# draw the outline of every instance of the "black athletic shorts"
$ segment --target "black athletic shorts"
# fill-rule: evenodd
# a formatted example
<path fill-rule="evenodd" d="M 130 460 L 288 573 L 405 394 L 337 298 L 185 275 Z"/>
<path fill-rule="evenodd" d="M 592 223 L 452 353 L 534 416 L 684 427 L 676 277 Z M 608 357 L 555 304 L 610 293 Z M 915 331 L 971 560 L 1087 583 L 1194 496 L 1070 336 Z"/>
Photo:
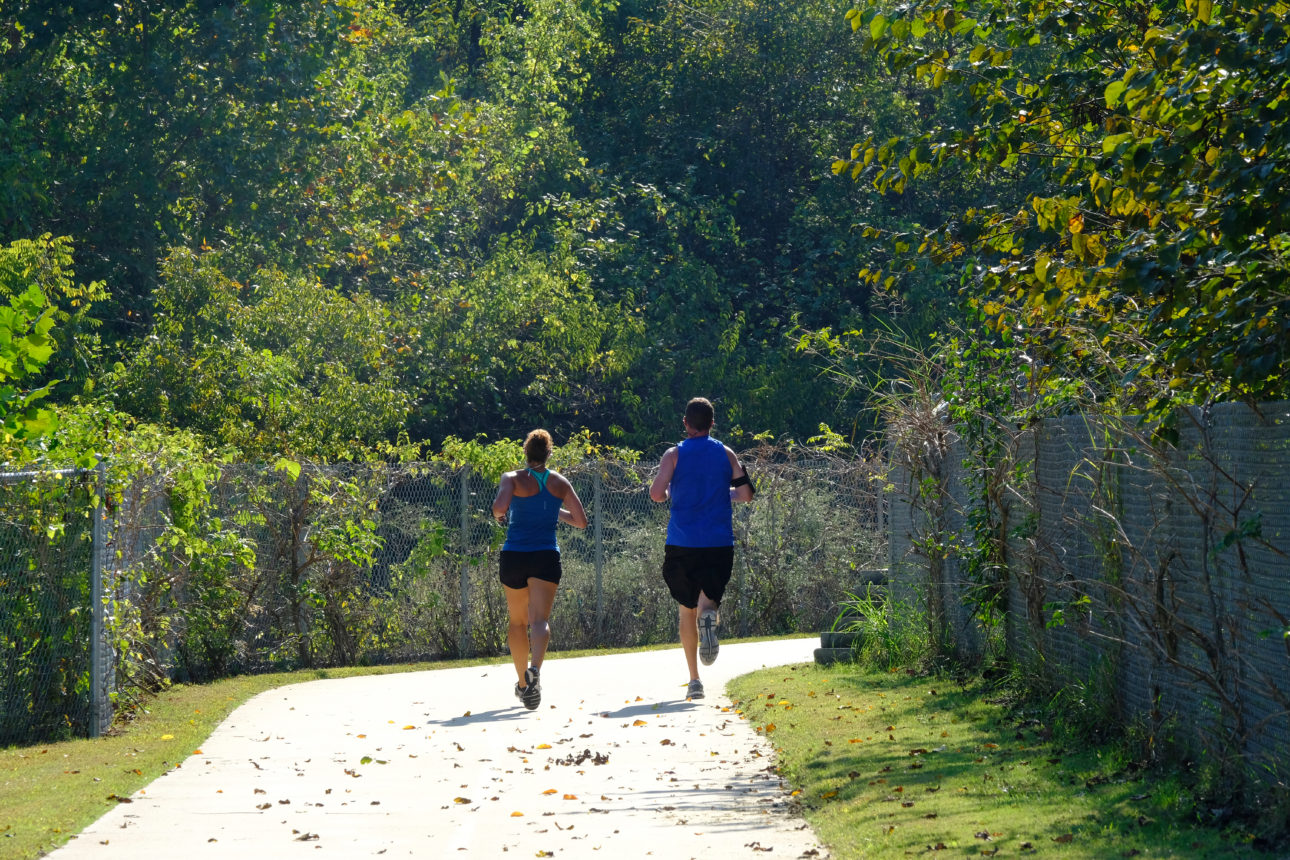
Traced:
<path fill-rule="evenodd" d="M 700 548 L 666 545 L 662 571 L 664 579 L 674 599 L 685 608 L 697 608 L 700 590 L 719 606 L 733 571 L 733 546 Z"/>
<path fill-rule="evenodd" d="M 528 578 L 535 578 L 556 584 L 560 583 L 562 572 L 560 552 L 556 550 L 522 551 L 500 551 L 499 570 L 499 578 L 503 585 L 510 588 L 519 589 L 528 587 Z"/>

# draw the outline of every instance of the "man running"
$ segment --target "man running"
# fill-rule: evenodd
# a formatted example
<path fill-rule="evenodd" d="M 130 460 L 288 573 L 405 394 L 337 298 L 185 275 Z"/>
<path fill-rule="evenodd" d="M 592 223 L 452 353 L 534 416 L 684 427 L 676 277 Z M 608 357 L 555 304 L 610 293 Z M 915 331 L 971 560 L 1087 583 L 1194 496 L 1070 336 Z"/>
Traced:
<path fill-rule="evenodd" d="M 650 498 L 659 503 L 671 499 L 671 505 L 662 573 L 671 593 L 679 605 L 679 636 L 689 669 L 688 699 L 703 699 L 704 691 L 698 672 L 698 660 L 710 666 L 718 655 L 718 609 L 733 569 L 732 502 L 751 502 L 755 490 L 733 451 L 709 435 L 714 426 L 714 408 L 706 398 L 693 398 L 687 405 L 682 421 L 687 438 L 665 453 L 649 490 Z"/>

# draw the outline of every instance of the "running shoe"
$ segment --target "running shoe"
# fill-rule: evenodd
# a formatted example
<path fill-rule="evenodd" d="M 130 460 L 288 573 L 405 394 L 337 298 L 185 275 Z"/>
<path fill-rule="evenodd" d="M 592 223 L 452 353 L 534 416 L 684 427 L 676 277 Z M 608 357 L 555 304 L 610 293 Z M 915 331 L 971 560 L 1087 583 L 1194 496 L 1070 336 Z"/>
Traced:
<path fill-rule="evenodd" d="M 714 663 L 717 657 L 719 649 L 719 643 L 717 633 L 718 624 L 716 611 L 710 609 L 703 612 L 698 618 L 698 626 L 700 642 L 699 647 L 699 658 L 704 665 L 710 665 Z"/>
<path fill-rule="evenodd" d="M 696 679 L 689 682 L 687 689 L 686 698 L 692 700 L 703 699 L 705 694 L 703 685 L 700 680 Z"/>
<path fill-rule="evenodd" d="M 517 683 L 517 692 L 525 707 L 530 710 L 534 710 L 539 706 L 541 699 L 541 689 L 539 681 L 539 669 L 535 667 L 530 667 L 524 671 L 526 686 L 521 689 Z"/>

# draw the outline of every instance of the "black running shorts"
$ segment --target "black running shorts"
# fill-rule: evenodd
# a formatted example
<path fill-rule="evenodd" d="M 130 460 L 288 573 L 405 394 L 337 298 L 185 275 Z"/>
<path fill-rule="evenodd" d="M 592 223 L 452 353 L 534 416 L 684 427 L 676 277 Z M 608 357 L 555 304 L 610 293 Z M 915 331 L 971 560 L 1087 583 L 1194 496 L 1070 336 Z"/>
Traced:
<path fill-rule="evenodd" d="M 664 579 L 674 599 L 682 606 L 693 609 L 697 607 L 700 590 L 719 606 L 733 571 L 733 546 L 700 548 L 666 545 L 662 571 Z"/>
<path fill-rule="evenodd" d="M 500 551 L 499 578 L 503 585 L 510 588 L 519 589 L 528 587 L 528 578 L 535 578 L 559 585 L 562 575 L 560 551 L 555 550 L 523 551 Z"/>

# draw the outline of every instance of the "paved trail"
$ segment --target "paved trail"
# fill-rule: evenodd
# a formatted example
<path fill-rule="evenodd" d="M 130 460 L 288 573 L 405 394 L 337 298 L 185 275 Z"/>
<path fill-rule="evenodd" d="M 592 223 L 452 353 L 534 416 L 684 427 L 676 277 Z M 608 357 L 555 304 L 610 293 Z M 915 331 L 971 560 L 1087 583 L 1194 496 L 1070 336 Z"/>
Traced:
<path fill-rule="evenodd" d="M 173 858 L 201 860 L 307 857 L 640 858 L 791 858 L 828 856 L 804 821 L 794 815 L 785 788 L 769 768 L 770 747 L 730 709 L 722 690 L 729 679 L 764 666 L 809 662 L 818 638 L 723 645 L 717 663 L 703 671 L 708 698 L 686 702 L 684 660 L 679 650 L 547 661 L 543 674 L 544 699 L 538 711 L 526 711 L 511 693 L 514 680 L 509 666 L 479 666 L 437 671 L 309 682 L 262 693 L 236 710 L 190 759 L 113 809 L 52 856 L 57 860 Z"/>

